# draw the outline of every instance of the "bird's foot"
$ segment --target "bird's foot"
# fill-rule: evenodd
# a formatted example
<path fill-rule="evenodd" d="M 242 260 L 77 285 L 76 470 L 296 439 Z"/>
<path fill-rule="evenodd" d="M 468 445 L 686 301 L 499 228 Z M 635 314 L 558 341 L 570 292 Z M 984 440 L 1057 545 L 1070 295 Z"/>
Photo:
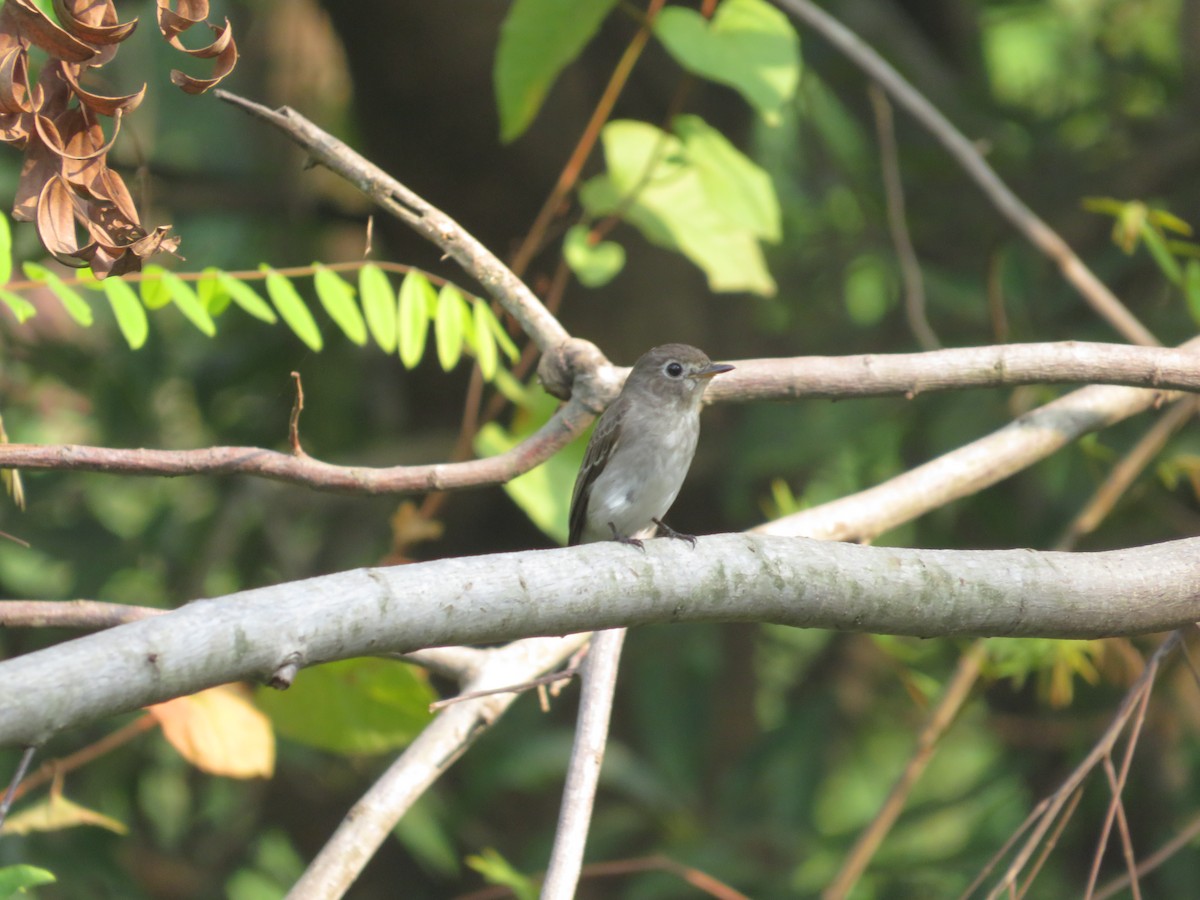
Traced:
<path fill-rule="evenodd" d="M 641 539 L 625 536 L 618 532 L 613 522 L 609 522 L 608 525 L 612 533 L 613 540 L 619 543 L 633 546 L 644 552 L 644 545 Z"/>
<path fill-rule="evenodd" d="M 654 517 L 652 520 L 662 531 L 664 536 L 668 538 L 686 541 L 694 548 L 696 544 L 696 537 L 693 535 L 677 532 L 660 519 Z"/>

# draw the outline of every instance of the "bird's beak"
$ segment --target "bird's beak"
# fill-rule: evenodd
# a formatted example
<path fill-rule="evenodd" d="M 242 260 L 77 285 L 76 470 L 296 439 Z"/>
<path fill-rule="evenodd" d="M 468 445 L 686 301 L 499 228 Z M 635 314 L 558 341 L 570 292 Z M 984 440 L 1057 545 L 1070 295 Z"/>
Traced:
<path fill-rule="evenodd" d="M 699 379 L 709 379 L 717 375 L 733 370 L 735 367 L 728 364 L 716 364 L 714 363 L 694 373 L 692 377 Z"/>

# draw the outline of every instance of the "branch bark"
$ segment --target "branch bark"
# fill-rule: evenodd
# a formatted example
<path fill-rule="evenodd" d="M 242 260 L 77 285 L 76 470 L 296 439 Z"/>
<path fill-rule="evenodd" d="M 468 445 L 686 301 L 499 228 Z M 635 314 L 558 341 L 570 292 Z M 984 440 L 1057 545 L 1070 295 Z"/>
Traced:
<path fill-rule="evenodd" d="M 1100 553 L 906 550 L 753 535 L 719 535 L 701 539 L 694 550 L 669 540 L 648 540 L 644 554 L 610 543 L 437 561 L 390 568 L 356 570 L 194 602 L 180 609 L 0 663 L 0 745 L 40 743 L 59 730 L 233 680 L 267 680 L 283 665 L 311 665 L 336 659 L 450 644 L 475 644 L 644 624 L 683 621 L 758 621 L 798 626 L 922 636 L 949 635 L 1087 638 L 1168 630 L 1200 619 L 1200 538 Z"/>

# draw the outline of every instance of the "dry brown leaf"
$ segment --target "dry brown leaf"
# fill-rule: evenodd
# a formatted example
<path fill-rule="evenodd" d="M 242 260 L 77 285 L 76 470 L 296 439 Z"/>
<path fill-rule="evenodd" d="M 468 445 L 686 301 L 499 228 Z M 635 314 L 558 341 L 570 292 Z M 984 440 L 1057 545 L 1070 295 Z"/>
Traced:
<path fill-rule="evenodd" d="M 275 753 L 274 733 L 266 716 L 251 704 L 244 690 L 234 685 L 222 685 L 199 693 L 148 707 L 147 711 L 160 721 L 164 736 L 187 761 L 206 772 L 233 778 L 269 777 L 273 773 Z"/>

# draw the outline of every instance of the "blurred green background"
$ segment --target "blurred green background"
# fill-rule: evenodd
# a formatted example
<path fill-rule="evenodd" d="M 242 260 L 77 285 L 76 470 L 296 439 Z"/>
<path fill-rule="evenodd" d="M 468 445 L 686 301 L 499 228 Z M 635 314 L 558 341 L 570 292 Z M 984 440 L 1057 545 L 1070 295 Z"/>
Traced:
<path fill-rule="evenodd" d="M 641 628 L 629 637 L 588 860 L 667 854 L 759 897 L 814 896 L 829 879 L 911 753 L 914 737 L 963 645 L 739 625 Z M 1112 241 L 1112 218 L 1083 210 L 1086 196 L 1141 200 L 1200 223 L 1200 4 L 1183 0 L 833 0 L 823 5 L 883 53 L 983 149 L 1001 175 L 1167 345 L 1192 337 L 1200 314 L 1143 248 L 1127 254 Z M 0 309 L 0 412 L 11 441 L 172 448 L 241 444 L 285 449 L 294 369 L 304 376 L 303 446 L 331 463 L 388 465 L 446 460 L 458 434 L 469 370 L 443 373 L 431 356 L 412 372 L 374 347 L 356 348 L 319 316 L 327 347 L 316 355 L 291 334 L 230 311 L 210 341 L 170 307 L 153 314 L 148 345 L 130 352 L 109 316 L 83 331 L 47 296 L 29 294 L 40 314 L 21 326 Z M 270 105 L 291 104 L 451 214 L 504 258 L 520 244 L 637 24 L 618 10 L 556 84 L 527 134 L 501 144 L 491 73 L 505 2 L 230 0 L 212 11 L 233 20 L 243 59 L 224 87 Z M 618 278 L 596 290 L 568 284 L 559 314 L 566 328 L 625 365 L 655 343 L 686 340 L 721 358 L 916 351 L 885 211 L 877 141 L 864 77 L 820 38 L 800 29 L 805 73 L 779 125 L 765 126 L 730 89 L 697 81 L 683 111 L 700 115 L 770 172 L 782 206 L 783 239 L 766 251 L 776 295 L 715 294 L 698 268 L 619 226 L 628 261 Z M 88 598 L 158 606 L 377 563 L 398 551 L 420 560 L 550 545 L 501 488 L 455 493 L 436 510 L 440 539 L 396 548 L 398 499 L 340 497 L 250 478 L 133 479 L 70 473 L 26 473 L 27 512 L 0 503 L 0 528 L 32 544 L 0 543 L 0 592 L 6 598 Z M 240 782 L 199 774 L 153 732 L 66 777 L 66 795 L 127 824 L 127 836 L 87 827 L 0 840 L 0 866 L 31 862 L 58 875 L 41 898 L 279 897 L 392 755 L 330 753 L 283 736 L 273 780 Z M 145 20 L 106 73 L 116 91 L 152 83 L 112 154 L 151 225 L 169 221 L 183 238 L 179 272 L 359 260 L 371 205 L 272 131 L 210 96 L 186 97 L 166 84 L 173 57 L 153 32 L 153 4 L 128 2 L 118 12 Z M 1078 648 L 996 646 L 984 678 L 853 897 L 956 897 L 1044 793 L 1053 788 L 1095 740 L 1151 640 Z M 1042 387 L 862 401 L 724 406 L 707 411 L 699 455 L 670 520 L 695 533 L 748 528 L 792 503 L 813 504 L 859 490 L 980 436 L 1061 391 Z M 1048 261 L 1018 237 L 930 136 L 898 110 L 895 123 L 912 239 L 923 268 L 931 326 L 947 347 L 1010 341 L 1116 340 Z M 405 819 L 349 896 L 452 897 L 484 883 L 464 860 L 491 847 L 526 874 L 546 863 L 574 716 L 573 687 L 548 715 L 524 698 Z M 1144 417 L 1107 430 L 999 485 L 884 536 L 888 543 L 944 548 L 1050 547 L 1150 420 Z M 1136 848 L 1144 855 L 1173 836 L 1200 809 L 1197 684 L 1178 660 L 1161 678 L 1123 800 Z M 1182 430 L 1079 550 L 1126 546 L 1200 533 L 1200 431 Z M 1096 780 L 1029 897 L 1072 896 L 1085 878 L 1109 794 Z M 613 115 L 661 123 L 682 73 L 652 40 Z M 465 280 L 416 236 L 376 214 L 374 256 Z M 689 898 L 696 890 L 664 873 L 584 883 L 580 897 Z M 1143 883 L 1145 896 L 1187 896 L 1200 875 L 1195 853 L 1182 853 Z M 0 655 L 12 656 L 65 639 L 63 631 L 0 630 Z M 37 763 L 88 745 L 121 723 L 105 722 L 54 739 Z M 556 244 L 535 259 L 526 281 L 546 293 L 557 267 Z M 16 226 L 16 258 L 42 259 L 31 225 Z M 20 160 L 0 151 L 0 196 L 11 196 Z M 1115 843 L 1100 882 L 1122 871 Z M 0 773 L 12 772 L 17 754 L 0 750 Z"/>

